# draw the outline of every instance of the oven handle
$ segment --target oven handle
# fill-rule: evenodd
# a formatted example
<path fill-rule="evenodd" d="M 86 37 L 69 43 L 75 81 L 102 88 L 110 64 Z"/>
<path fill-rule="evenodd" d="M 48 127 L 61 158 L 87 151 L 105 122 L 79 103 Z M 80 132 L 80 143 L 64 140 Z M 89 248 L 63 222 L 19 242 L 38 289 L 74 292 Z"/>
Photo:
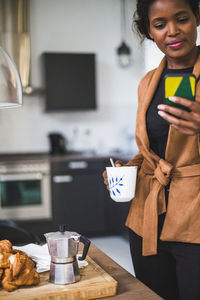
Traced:
<path fill-rule="evenodd" d="M 22 174 L 12 174 L 0 175 L 0 180 L 1 182 L 10 181 L 27 180 L 41 180 L 43 178 L 44 174 L 42 173 L 24 173 Z"/>
<path fill-rule="evenodd" d="M 73 177 L 70 175 L 55 175 L 57 176 L 53 176 L 53 182 L 56 183 L 69 183 L 73 181 Z"/>

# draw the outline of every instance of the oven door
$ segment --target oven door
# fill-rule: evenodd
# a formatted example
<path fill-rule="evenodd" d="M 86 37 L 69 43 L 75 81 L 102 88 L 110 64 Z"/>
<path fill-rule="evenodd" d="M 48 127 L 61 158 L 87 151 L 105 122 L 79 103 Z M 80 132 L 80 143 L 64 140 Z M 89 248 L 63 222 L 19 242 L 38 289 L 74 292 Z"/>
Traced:
<path fill-rule="evenodd" d="M 19 220 L 42 219 L 51 219 L 51 209 L 50 186 L 50 175 L 37 172 L 35 173 L 24 173 L 8 174 L 0 175 L 0 218 L 6 219 Z"/>

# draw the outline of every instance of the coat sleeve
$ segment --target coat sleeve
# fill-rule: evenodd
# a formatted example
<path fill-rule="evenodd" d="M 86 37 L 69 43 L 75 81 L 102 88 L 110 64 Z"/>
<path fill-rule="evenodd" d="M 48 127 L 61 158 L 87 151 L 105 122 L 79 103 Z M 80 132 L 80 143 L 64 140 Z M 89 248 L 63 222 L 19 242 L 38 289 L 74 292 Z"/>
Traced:
<path fill-rule="evenodd" d="M 140 151 L 125 165 L 128 166 L 136 166 L 140 167 L 142 163 L 143 159 L 143 156 L 141 152 Z"/>
<path fill-rule="evenodd" d="M 198 144 L 199 148 L 199 156 L 200 154 L 200 133 L 199 136 L 199 142 L 198 140 L 199 146 Z"/>

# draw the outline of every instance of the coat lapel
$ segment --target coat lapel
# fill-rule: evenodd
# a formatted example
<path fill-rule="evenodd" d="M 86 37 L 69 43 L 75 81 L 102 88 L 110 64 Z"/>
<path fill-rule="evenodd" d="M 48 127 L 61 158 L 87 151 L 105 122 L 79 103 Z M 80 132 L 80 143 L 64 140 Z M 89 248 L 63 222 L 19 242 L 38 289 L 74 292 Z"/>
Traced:
<path fill-rule="evenodd" d="M 196 62 L 194 66 L 193 73 L 196 77 L 197 81 L 199 81 L 200 73 L 200 55 L 199 55 Z M 198 46 L 198 47 L 200 51 L 200 46 Z"/>

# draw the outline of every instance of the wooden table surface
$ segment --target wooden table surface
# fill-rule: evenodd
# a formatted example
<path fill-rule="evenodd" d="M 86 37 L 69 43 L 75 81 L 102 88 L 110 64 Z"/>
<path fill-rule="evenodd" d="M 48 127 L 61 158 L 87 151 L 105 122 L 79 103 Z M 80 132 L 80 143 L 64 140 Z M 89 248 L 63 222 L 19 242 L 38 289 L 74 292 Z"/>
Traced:
<path fill-rule="evenodd" d="M 123 268 L 93 244 L 91 244 L 88 254 L 91 258 L 109 274 L 118 282 L 117 295 L 112 297 L 102 298 L 100 299 L 125 300 L 159 300 L 163 299 L 151 290 Z"/>
<path fill-rule="evenodd" d="M 123 268 L 93 244 L 91 243 L 88 254 L 93 260 L 96 264 L 100 266 L 104 271 L 112 276 L 116 280 L 118 284 L 117 289 L 117 295 L 113 296 L 101 298 L 98 299 L 115 300 L 159 300 L 163 299 L 156 294 Z M 33 299 L 33 294 L 35 298 L 40 299 L 40 297 L 36 298 L 36 293 L 37 287 L 28 287 L 25 291 L 31 297 L 22 297 L 28 300 L 29 298 Z M 22 299 L 19 293 L 24 291 L 19 289 L 13 292 L 14 293 L 9 293 L 11 299 L 15 299 L 19 300 Z M 63 291 L 59 294 L 57 290 L 56 297 L 53 292 L 51 299 L 68 299 L 63 295 Z M 0 299 L 5 299 L 9 298 L 6 291 L 2 291 L 1 296 L 0 294 Z M 41 299 L 49 299 L 47 295 L 41 293 L 41 291 L 38 291 L 39 295 L 42 295 Z M 79 251 L 82 247 L 81 242 Z M 33 292 L 35 288 L 35 293 Z"/>

